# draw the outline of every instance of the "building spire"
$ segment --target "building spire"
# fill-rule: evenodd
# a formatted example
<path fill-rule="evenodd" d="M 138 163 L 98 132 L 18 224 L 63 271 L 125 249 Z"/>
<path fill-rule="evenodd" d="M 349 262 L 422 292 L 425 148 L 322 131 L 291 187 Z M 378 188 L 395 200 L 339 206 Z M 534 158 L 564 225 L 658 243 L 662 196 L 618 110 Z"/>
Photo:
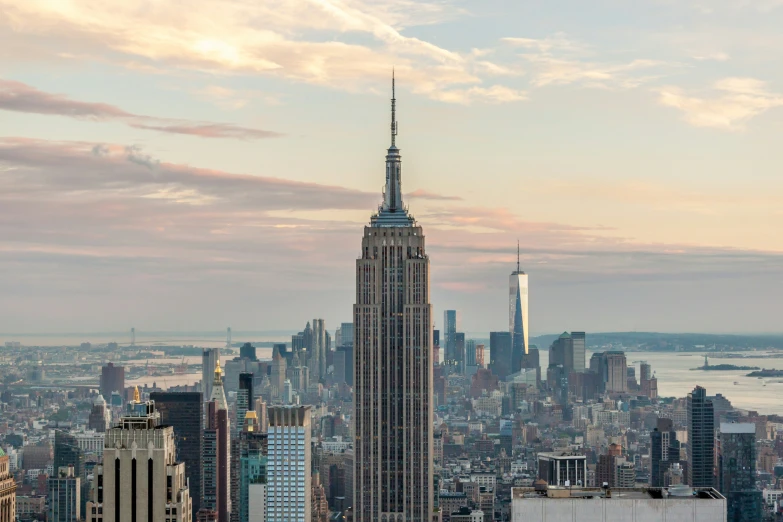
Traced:
<path fill-rule="evenodd" d="M 391 146 L 396 147 L 397 124 L 396 119 L 396 108 L 395 85 L 394 69 L 393 67 L 392 82 L 392 88 L 391 111 Z"/>

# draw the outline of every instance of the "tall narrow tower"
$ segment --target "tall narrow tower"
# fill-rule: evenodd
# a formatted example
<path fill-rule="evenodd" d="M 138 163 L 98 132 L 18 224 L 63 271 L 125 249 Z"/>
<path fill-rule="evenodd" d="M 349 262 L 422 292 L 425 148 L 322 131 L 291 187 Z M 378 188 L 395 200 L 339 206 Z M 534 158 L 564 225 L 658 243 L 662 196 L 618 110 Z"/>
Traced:
<path fill-rule="evenodd" d="M 523 360 L 529 351 L 528 336 L 529 329 L 528 316 L 528 275 L 520 269 L 519 248 L 518 243 L 518 256 L 516 269 L 509 277 L 509 331 L 512 337 L 512 372 L 518 372 L 524 365 Z"/>
<path fill-rule="evenodd" d="M 386 183 L 382 204 L 364 229 L 361 255 L 356 262 L 356 303 L 354 307 L 355 348 L 354 447 L 354 521 L 359 522 L 423 522 L 432 520 L 434 505 L 432 449 L 433 395 L 432 309 L 429 300 L 429 260 L 425 252 L 425 242 L 422 229 L 408 213 L 402 202 L 400 150 L 396 147 L 397 124 L 395 116 L 396 101 L 392 96 L 391 143 L 386 156 Z"/>

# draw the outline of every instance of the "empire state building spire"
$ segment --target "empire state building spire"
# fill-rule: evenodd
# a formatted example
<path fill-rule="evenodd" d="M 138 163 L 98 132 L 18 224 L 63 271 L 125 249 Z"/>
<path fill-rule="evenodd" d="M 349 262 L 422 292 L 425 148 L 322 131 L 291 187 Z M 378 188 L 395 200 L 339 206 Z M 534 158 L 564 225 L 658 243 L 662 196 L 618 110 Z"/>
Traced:
<path fill-rule="evenodd" d="M 386 184 L 384 190 L 384 198 L 378 212 L 372 219 L 372 226 L 411 226 L 416 222 L 408 214 L 402 200 L 401 177 L 401 160 L 400 151 L 396 145 L 396 137 L 398 133 L 398 123 L 396 119 L 395 79 L 393 74 L 392 83 L 391 116 L 391 146 L 387 149 L 386 162 Z"/>

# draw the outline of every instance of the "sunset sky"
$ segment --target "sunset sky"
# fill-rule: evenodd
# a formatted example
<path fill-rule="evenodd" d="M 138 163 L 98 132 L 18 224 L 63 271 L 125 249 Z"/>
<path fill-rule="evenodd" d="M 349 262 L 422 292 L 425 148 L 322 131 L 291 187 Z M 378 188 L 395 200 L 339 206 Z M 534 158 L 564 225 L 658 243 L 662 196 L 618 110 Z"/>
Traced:
<path fill-rule="evenodd" d="M 532 335 L 569 330 L 618 331 L 782 332 L 783 232 L 783 0 L 478 0 L 137 0 L 0 0 L 0 333 L 128 330 L 273 330 L 302 328 L 306 320 L 324 316 L 329 329 L 351 320 L 355 264 L 364 225 L 380 201 L 389 136 L 391 73 L 395 68 L 405 201 L 428 237 L 436 328 L 446 307 L 460 309 L 468 333 L 507 329 L 507 276 L 515 268 L 517 239 L 521 244 L 523 270 L 530 274 L 530 315 Z"/>

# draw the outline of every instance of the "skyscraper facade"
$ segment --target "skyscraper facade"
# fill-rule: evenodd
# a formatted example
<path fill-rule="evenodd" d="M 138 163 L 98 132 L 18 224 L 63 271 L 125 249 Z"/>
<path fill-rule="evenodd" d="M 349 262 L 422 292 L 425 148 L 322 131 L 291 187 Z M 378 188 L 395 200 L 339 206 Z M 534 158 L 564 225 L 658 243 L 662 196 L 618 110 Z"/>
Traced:
<path fill-rule="evenodd" d="M 665 418 L 659 418 L 655 429 L 651 432 L 650 481 L 650 487 L 664 487 L 669 485 L 665 483 L 665 473 L 670 470 L 671 464 L 679 462 L 680 444 L 677 439 L 676 432 L 673 427 L 673 420 Z"/>
<path fill-rule="evenodd" d="M 231 509 L 230 458 L 230 422 L 228 416 L 228 405 L 222 379 L 222 371 L 218 360 L 214 372 L 211 400 L 209 404 L 208 429 L 215 431 L 216 439 L 216 461 L 215 465 L 216 479 L 216 505 L 214 509 L 218 515 L 218 522 L 229 522 Z"/>
<path fill-rule="evenodd" d="M 627 361 L 625 353 L 621 351 L 609 351 L 604 353 L 605 365 L 605 389 L 607 392 L 626 393 L 628 390 Z"/>
<path fill-rule="evenodd" d="M 91 502 L 87 503 L 86 518 L 93 522 L 187 522 L 192 520 L 191 510 L 192 506 L 183 462 L 177 462 L 173 427 L 159 425 L 159 416 L 153 401 L 141 402 L 137 389 L 133 400 L 128 405 L 128 411 L 117 426 L 109 430 L 106 435 L 102 464 L 95 467 Z"/>
<path fill-rule="evenodd" d="M 72 466 L 68 466 L 59 468 L 55 476 L 49 478 L 47 482 L 49 502 L 47 522 L 78 522 L 82 520 L 81 513 L 81 483 L 80 479 Z"/>
<path fill-rule="evenodd" d="M 523 359 L 528 354 L 529 346 L 528 287 L 528 275 L 520 269 L 519 256 L 517 262 L 517 268 L 509 277 L 509 331 L 512 337 L 513 367 L 513 372 L 518 372 L 523 366 Z"/>
<path fill-rule="evenodd" d="M 201 470 L 203 416 L 202 411 L 203 398 L 201 392 L 152 392 L 149 399 L 154 402 L 160 417 L 160 424 L 173 427 L 174 433 L 177 460 L 184 463 L 186 476 L 188 480 L 193 512 L 197 513 L 201 506 L 202 475 Z"/>
<path fill-rule="evenodd" d="M 490 363 L 489 368 L 494 375 L 503 380 L 512 373 L 512 336 L 510 332 L 490 332 Z"/>
<path fill-rule="evenodd" d="M 727 499 L 727 522 L 747 522 L 762 520 L 762 492 L 756 488 L 756 425 L 752 423 L 721 423 L 718 438 L 718 489 Z"/>
<path fill-rule="evenodd" d="M 309 522 L 311 518 L 311 414 L 309 406 L 286 407 L 278 406 L 268 408 L 269 425 L 268 429 L 267 488 L 267 507 L 266 518 L 267 522 Z"/>
<path fill-rule="evenodd" d="M 16 493 L 17 485 L 13 475 L 10 471 L 9 457 L 0 447 L 0 522 L 16 522 Z"/>
<path fill-rule="evenodd" d="M 715 436 L 714 431 L 714 411 L 712 401 L 707 399 L 706 390 L 700 386 L 696 386 L 694 390 L 688 394 L 687 400 L 688 452 L 687 483 L 692 487 L 714 487 L 714 478 L 713 473 Z"/>
<path fill-rule="evenodd" d="M 433 465 L 431 458 L 433 437 L 433 395 L 432 310 L 429 300 L 429 259 L 426 253 L 423 231 L 403 205 L 401 183 L 401 155 L 395 143 L 396 130 L 395 101 L 392 97 L 392 142 L 386 157 L 386 185 L 382 204 L 364 229 L 361 255 L 356 262 L 356 303 L 354 307 L 355 351 L 354 424 L 354 521 L 359 522 L 430 522 L 434 510 Z M 452 324 L 444 325 L 456 334 L 456 313 Z"/>
<path fill-rule="evenodd" d="M 585 332 L 571 332 L 572 343 L 573 347 L 573 367 L 572 371 L 579 373 L 582 373 L 586 371 L 586 336 Z"/>

